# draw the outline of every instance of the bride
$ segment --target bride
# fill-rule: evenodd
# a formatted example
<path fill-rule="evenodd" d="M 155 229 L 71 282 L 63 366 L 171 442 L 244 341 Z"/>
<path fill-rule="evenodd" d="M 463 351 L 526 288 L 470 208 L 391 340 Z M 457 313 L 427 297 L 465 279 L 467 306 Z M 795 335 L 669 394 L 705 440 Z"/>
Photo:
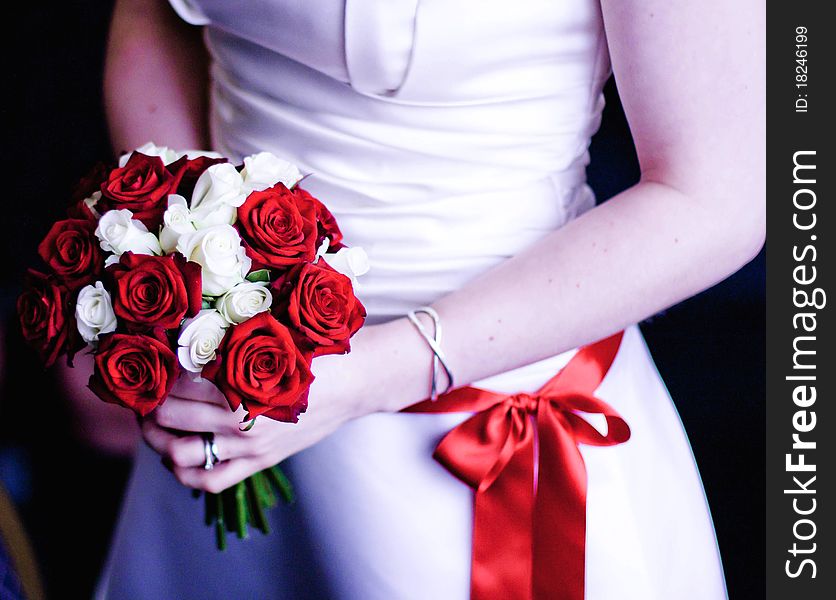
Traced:
<path fill-rule="evenodd" d="M 304 186 L 330 206 L 349 244 L 366 248 L 372 267 L 358 287 L 370 320 L 355 337 L 351 354 L 317 359 L 309 409 L 296 426 L 262 419 L 245 433 L 212 386 L 179 382 L 165 404 L 142 423 L 143 437 L 98 596 L 102 598 L 330 598 L 363 599 L 561 598 L 724 598 L 726 592 L 712 524 L 693 456 L 675 410 L 635 323 L 729 276 L 760 250 L 764 234 L 764 5 L 759 1 L 611 0 L 260 0 L 244 3 L 209 0 L 170 0 L 175 12 L 161 0 L 116 0 L 106 64 L 106 101 L 112 141 L 119 151 L 152 140 L 177 148 L 211 148 L 235 159 L 266 149 L 311 173 Z M 566 563 L 537 560 L 531 579 L 515 566 L 531 567 L 511 549 L 510 523 L 493 522 L 487 545 L 510 575 L 472 566 L 487 542 L 474 542 L 474 491 L 432 458 L 439 441 L 476 411 L 399 412 L 427 398 L 434 353 L 405 314 L 425 305 L 437 311 L 444 333 L 441 345 L 455 383 L 506 394 L 533 393 L 571 361 L 578 349 L 625 329 L 611 364 L 595 393 L 629 425 L 629 439 L 612 446 L 579 445 L 587 480 L 585 529 L 580 515 L 581 570 L 574 574 Z M 186 488 L 217 491 L 284 459 L 299 494 L 297 504 L 273 511 L 273 532 L 216 552 L 210 530 L 201 528 L 202 506 Z M 585 180 L 588 141 L 600 123 L 603 84 L 614 71 L 641 163 L 641 182 L 598 207 Z M 201 432 L 214 432 L 221 463 L 207 471 Z M 611 435 L 613 424 L 590 420 L 601 434 Z M 564 506 L 555 502 L 543 514 L 563 516 Z M 540 462 L 554 458 L 542 445 Z"/>

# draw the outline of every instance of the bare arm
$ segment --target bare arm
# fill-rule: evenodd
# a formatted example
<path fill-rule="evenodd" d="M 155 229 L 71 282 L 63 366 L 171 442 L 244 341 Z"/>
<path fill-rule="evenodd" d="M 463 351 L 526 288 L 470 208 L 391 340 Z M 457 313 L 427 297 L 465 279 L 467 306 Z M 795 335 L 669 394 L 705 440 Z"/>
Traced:
<path fill-rule="evenodd" d="M 206 123 L 207 105 L 207 58 L 199 30 L 184 23 L 173 11 L 165 0 L 116 0 L 109 35 L 105 65 L 104 86 L 106 111 L 113 148 L 118 153 L 141 145 L 150 141 L 180 149 L 208 149 L 209 141 Z"/>

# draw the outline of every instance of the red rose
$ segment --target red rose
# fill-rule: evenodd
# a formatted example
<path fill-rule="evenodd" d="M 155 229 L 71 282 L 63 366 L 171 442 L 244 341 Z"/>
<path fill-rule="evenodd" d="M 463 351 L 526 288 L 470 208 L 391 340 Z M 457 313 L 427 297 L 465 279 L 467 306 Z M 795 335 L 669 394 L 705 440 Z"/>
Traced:
<path fill-rule="evenodd" d="M 317 224 L 317 235 L 316 248 L 318 249 L 326 237 L 329 238 L 329 251 L 334 252 L 345 246 L 341 242 L 343 237 L 335 218 L 325 205 L 302 188 L 296 187 L 293 192 L 301 197 L 306 199 L 314 204 Z"/>
<path fill-rule="evenodd" d="M 17 301 L 17 309 L 24 340 L 38 352 L 46 367 L 51 366 L 60 354 L 66 351 L 72 355 L 80 346 L 80 336 L 77 335 L 74 317 L 70 308 L 68 288 L 53 275 L 45 275 L 33 270 L 28 270 L 23 291 Z"/>
<path fill-rule="evenodd" d="M 103 162 L 98 162 L 77 184 L 73 192 L 71 199 L 71 203 L 75 205 L 87 198 L 92 196 L 96 191 L 100 191 L 102 183 L 106 180 L 111 171 L 110 167 Z"/>
<path fill-rule="evenodd" d="M 247 253 L 253 260 L 253 268 L 285 268 L 301 262 L 313 260 L 316 250 L 317 230 L 316 207 L 307 194 L 303 195 L 289 190 L 282 184 L 278 184 L 272 188 L 251 193 L 242 206 L 238 208 L 238 228 L 245 245 Z"/>
<path fill-rule="evenodd" d="M 93 278 L 102 272 L 104 260 L 98 241 L 94 234 L 96 227 L 96 222 L 79 219 L 67 219 L 55 223 L 38 247 L 38 253 L 43 260 L 68 287 L 73 290 L 92 282 Z"/>
<path fill-rule="evenodd" d="M 166 201 L 168 194 L 172 192 L 173 175 L 168 171 L 160 158 L 134 152 L 130 157 L 124 167 L 114 169 L 101 185 L 102 198 L 97 205 L 99 212 L 115 209 L 129 209 L 136 219 L 142 221 L 152 232 L 161 224 L 163 214 L 167 207 Z"/>
<path fill-rule="evenodd" d="M 95 208 L 91 208 L 83 199 L 76 202 L 69 207 L 67 211 L 67 216 L 72 219 L 79 219 L 89 221 L 96 224 L 98 220 L 98 215 L 94 212 Z"/>
<path fill-rule="evenodd" d="M 345 353 L 350 350 L 349 338 L 364 324 L 366 312 L 364 307 L 354 294 L 351 280 L 333 269 L 323 260 L 315 264 L 307 263 L 293 268 L 285 278 L 276 281 L 274 288 L 277 293 L 277 302 L 274 310 L 288 321 L 297 343 L 304 349 L 312 351 L 314 356 Z"/>
<path fill-rule="evenodd" d="M 199 156 L 193 159 L 184 156 L 166 167 L 173 174 L 172 191 L 187 198 L 191 197 L 197 179 L 211 166 L 216 164 L 229 162 L 227 158 L 214 158 L 203 156 Z"/>
<path fill-rule="evenodd" d="M 213 382 L 225 396 L 233 411 L 243 404 L 250 417 L 262 415 L 285 422 L 298 422 L 298 415 L 307 409 L 307 395 L 313 376 L 309 368 L 309 362 L 296 346 L 288 329 L 277 321 L 268 313 L 261 313 L 229 329 L 223 339 L 216 353 L 216 358 L 205 366 L 202 373 L 203 377 Z"/>
<path fill-rule="evenodd" d="M 177 357 L 168 345 L 162 341 L 146 335 L 109 334 L 101 337 L 95 357 L 93 374 L 88 383 L 91 390 L 104 401 L 121 405 L 131 409 L 143 417 L 163 402 L 168 395 L 179 374 L 179 367 Z"/>
<path fill-rule="evenodd" d="M 201 286 L 200 265 L 187 261 L 181 255 L 159 256 L 140 255 L 126 252 L 121 255 L 119 263 L 107 268 L 116 283 L 112 293 L 114 313 L 128 324 L 132 330 L 157 328 L 172 329 L 179 327 L 184 317 L 196 315 L 201 307 Z"/>

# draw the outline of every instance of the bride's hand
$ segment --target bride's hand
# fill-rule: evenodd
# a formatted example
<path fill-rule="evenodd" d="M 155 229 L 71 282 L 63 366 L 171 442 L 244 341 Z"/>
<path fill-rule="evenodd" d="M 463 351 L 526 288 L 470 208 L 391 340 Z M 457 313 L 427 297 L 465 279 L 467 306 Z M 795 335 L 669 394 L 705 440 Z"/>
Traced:
<path fill-rule="evenodd" d="M 377 410 L 364 392 L 362 358 L 359 351 L 345 356 L 324 356 L 314 359 L 312 369 L 316 377 L 310 390 L 308 411 L 301 415 L 297 424 L 280 422 L 261 416 L 249 431 L 239 431 L 239 424 L 245 417 L 243 406 L 233 413 L 219 390 L 205 379 L 194 383 L 187 375 L 181 376 L 165 403 L 142 421 L 142 433 L 147 443 L 163 457 L 163 461 L 184 486 L 217 493 L 261 470 L 274 465 L 321 440 L 349 420 Z M 213 432 L 220 462 L 211 470 L 204 470 L 205 456 L 202 432 Z"/>

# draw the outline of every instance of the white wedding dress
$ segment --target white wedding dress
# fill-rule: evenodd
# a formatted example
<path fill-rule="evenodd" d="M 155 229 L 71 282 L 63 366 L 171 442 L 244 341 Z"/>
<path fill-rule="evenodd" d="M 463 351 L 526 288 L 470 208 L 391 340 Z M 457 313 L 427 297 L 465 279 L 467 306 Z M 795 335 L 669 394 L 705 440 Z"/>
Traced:
<path fill-rule="evenodd" d="M 588 143 L 600 120 L 603 85 L 611 71 L 598 0 L 196 0 L 170 0 L 182 19 L 203 26 L 212 59 L 211 126 L 214 149 L 236 158 L 264 149 L 286 158 L 313 175 L 303 184 L 333 210 L 349 244 L 366 248 L 373 266 L 359 290 L 372 322 L 400 316 L 455 289 L 594 206 L 593 194 L 585 182 Z M 379 600 L 464 600 L 469 594 L 473 492 L 431 458 L 437 441 L 468 415 L 378 414 L 358 419 L 286 463 L 299 495 L 297 504 L 272 511 L 273 534 L 230 543 L 227 553 L 214 550 L 212 529 L 202 526 L 203 506 L 162 467 L 158 456 L 143 446 L 139 451 L 98 596 L 107 599 L 243 598 Z M 586 568 L 586 598 L 593 600 L 625 599 L 712 600 L 726 596 L 718 550 L 699 475 L 682 425 L 636 327 L 631 327 L 597 395 L 615 408 L 631 426 L 630 441 L 613 447 L 581 446 L 588 473 Z M 535 391 L 570 359 L 571 352 L 475 384 L 501 392 Z"/>

